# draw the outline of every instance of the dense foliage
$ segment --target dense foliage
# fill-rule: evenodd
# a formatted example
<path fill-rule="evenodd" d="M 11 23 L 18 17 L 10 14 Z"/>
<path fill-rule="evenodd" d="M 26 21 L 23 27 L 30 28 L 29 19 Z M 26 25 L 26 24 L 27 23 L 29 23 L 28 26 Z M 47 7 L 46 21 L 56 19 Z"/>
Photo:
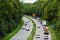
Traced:
<path fill-rule="evenodd" d="M 22 16 L 22 14 L 20 10 L 21 8 L 21 3 L 19 3 L 19 0 L 0 0 L 0 38 L 5 36 L 5 35 L 9 33 L 15 28 L 16 28 L 17 25 Z"/>
<path fill-rule="evenodd" d="M 0 38 L 11 32 L 14 28 L 15 29 L 18 23 L 22 16 L 22 14 L 32 15 L 34 13 L 37 15 L 35 16 L 41 17 L 46 20 L 51 24 L 55 24 L 56 26 L 56 32 L 57 40 L 59 40 L 60 38 L 60 0 L 36 0 L 38 1 L 32 4 L 27 4 L 19 3 L 19 0 L 0 0 Z"/>

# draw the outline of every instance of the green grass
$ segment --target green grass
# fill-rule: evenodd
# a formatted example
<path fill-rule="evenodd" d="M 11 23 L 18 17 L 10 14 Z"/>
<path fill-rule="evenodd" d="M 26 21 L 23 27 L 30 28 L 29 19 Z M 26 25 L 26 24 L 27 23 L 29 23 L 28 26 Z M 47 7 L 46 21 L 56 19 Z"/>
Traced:
<path fill-rule="evenodd" d="M 33 28 L 32 31 L 27 39 L 28 40 L 33 40 L 36 30 L 36 25 L 32 19 L 28 18 L 29 19 L 31 20 L 33 24 Z"/>
<path fill-rule="evenodd" d="M 8 40 L 16 34 L 21 28 L 23 24 L 23 20 L 21 19 L 17 27 L 18 28 L 16 28 L 10 33 L 6 35 L 3 39 L 4 40 Z"/>
<path fill-rule="evenodd" d="M 55 29 L 54 31 L 52 27 L 48 22 L 47 25 L 49 28 L 51 36 L 51 40 L 57 40 L 55 32 Z"/>

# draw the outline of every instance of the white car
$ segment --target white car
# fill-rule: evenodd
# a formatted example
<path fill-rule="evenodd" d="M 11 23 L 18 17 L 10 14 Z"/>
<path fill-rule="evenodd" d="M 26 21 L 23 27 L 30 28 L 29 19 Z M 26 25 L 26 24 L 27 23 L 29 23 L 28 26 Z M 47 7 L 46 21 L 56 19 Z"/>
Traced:
<path fill-rule="evenodd" d="M 23 26 L 22 29 L 25 29 L 27 27 Z"/>
<path fill-rule="evenodd" d="M 26 31 L 29 31 L 29 28 L 26 28 Z"/>
<path fill-rule="evenodd" d="M 39 20 L 41 18 L 36 18 Z"/>
<path fill-rule="evenodd" d="M 40 35 L 38 34 L 37 33 L 36 38 L 40 38 Z"/>
<path fill-rule="evenodd" d="M 42 21 L 42 26 L 47 26 L 46 21 Z"/>
<path fill-rule="evenodd" d="M 44 39 L 48 39 L 48 35 L 44 35 Z"/>

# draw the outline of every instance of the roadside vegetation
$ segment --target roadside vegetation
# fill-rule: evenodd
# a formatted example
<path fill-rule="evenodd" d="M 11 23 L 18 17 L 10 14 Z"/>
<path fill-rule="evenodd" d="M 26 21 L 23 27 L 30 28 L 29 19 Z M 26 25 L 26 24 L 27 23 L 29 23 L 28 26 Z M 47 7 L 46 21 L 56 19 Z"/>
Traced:
<path fill-rule="evenodd" d="M 20 28 L 22 26 L 22 22 L 21 22 L 21 24 L 19 24 L 20 20 L 22 21 L 21 18 L 22 18 L 22 14 L 20 10 L 21 9 L 21 3 L 19 3 L 19 0 L 0 0 L 0 40 L 5 40 L 6 38 L 8 39 L 11 37 L 16 33 L 16 31 L 19 29 L 19 27 L 17 27 L 18 26 L 18 24 L 20 25 Z M 16 29 L 16 28 L 18 28 Z M 6 37 L 5 36 L 6 36 Z M 4 37 L 5 37 L 5 38 Z"/>
<path fill-rule="evenodd" d="M 51 40 L 57 40 L 56 35 L 56 30 L 53 29 L 52 25 L 47 22 L 47 26 L 49 29 L 51 37 Z"/>
<path fill-rule="evenodd" d="M 15 29 L 14 30 L 13 29 L 11 33 L 7 34 L 6 35 L 3 40 L 8 40 L 16 34 L 22 27 L 24 23 L 22 19 L 21 19 L 19 23 Z"/>
<path fill-rule="evenodd" d="M 26 3 L 28 4 L 24 4 L 18 0 L 0 0 L 0 40 L 2 40 L 5 36 L 5 35 L 9 34 L 16 28 L 19 23 L 19 22 L 21 19 L 23 15 L 31 15 L 32 17 L 32 14 L 35 14 L 36 17 L 39 17 L 47 21 L 51 24 L 54 24 L 56 27 L 56 31 L 55 29 L 56 33 L 55 31 L 56 34 L 53 35 L 56 35 L 57 40 L 60 40 L 60 0 L 45 0 L 47 1 L 42 0 L 38 0 L 34 3 L 32 4 Z M 52 30 L 51 28 L 50 30 Z M 49 27 L 50 27 L 50 26 L 49 25 Z M 54 40 L 54 39 L 53 38 L 53 40 Z"/>

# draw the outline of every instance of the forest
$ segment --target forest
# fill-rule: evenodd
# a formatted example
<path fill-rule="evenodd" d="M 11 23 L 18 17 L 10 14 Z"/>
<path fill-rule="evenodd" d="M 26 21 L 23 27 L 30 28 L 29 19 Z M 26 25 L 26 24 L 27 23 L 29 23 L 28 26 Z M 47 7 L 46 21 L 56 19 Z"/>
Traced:
<path fill-rule="evenodd" d="M 40 1 L 42 0 L 36 0 L 38 1 L 32 4 L 27 3 L 29 4 L 25 4 L 21 2 L 18 1 L 20 0 L 0 0 L 0 40 L 2 38 L 3 39 L 5 35 L 6 37 L 6 34 L 8 34 L 12 32 L 12 30 L 16 29 L 18 24 L 21 19 L 23 15 L 32 15 L 32 13 L 35 13 L 37 17 L 44 18 L 42 19 L 46 20 L 51 24 L 55 24 L 56 25 L 56 29 L 54 30 L 57 32 L 55 32 L 57 40 L 60 40 L 60 0 L 44 0 Z"/>

